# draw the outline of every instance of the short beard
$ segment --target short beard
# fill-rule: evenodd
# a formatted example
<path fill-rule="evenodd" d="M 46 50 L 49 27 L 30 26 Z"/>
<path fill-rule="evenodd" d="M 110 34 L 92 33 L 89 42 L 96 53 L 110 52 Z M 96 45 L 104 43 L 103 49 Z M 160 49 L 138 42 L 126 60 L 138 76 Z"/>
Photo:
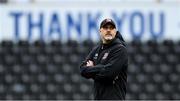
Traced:
<path fill-rule="evenodd" d="M 108 40 L 112 40 L 114 38 L 112 36 L 108 36 L 103 38 L 108 41 Z"/>
<path fill-rule="evenodd" d="M 106 44 L 110 42 L 114 39 L 111 35 L 110 37 L 106 38 L 108 37 L 104 37 L 104 42 L 102 42 Z"/>

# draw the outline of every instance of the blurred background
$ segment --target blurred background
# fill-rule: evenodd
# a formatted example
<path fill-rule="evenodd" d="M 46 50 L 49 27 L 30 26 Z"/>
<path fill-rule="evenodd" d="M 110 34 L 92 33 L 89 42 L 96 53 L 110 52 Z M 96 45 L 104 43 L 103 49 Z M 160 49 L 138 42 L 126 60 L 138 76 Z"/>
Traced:
<path fill-rule="evenodd" d="M 126 41 L 128 46 L 129 57 L 128 78 L 128 87 L 126 99 L 129 100 L 180 100 L 180 0 L 0 0 L 0 100 L 12 100 L 10 99 L 22 100 L 93 100 L 93 80 L 87 80 L 81 77 L 79 73 L 79 65 L 81 62 L 95 45 L 99 42 L 100 37 L 98 32 L 99 28 L 99 23 L 106 18 L 112 18 L 116 23 L 118 29 Z"/>

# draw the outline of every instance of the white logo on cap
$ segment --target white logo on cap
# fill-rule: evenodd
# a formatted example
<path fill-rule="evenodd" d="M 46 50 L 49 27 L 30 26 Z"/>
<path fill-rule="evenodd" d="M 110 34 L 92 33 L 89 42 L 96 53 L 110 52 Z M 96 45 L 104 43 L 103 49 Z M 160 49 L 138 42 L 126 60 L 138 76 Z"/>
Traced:
<path fill-rule="evenodd" d="M 108 22 L 111 22 L 111 19 L 107 19 Z"/>

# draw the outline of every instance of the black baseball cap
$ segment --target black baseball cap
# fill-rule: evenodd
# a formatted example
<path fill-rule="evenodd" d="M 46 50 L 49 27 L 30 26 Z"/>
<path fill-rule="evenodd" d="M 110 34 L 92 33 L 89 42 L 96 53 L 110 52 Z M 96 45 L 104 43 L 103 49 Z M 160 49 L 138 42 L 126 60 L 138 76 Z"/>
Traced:
<path fill-rule="evenodd" d="M 107 18 L 103 20 L 100 25 L 100 28 L 103 28 L 106 24 L 110 24 L 114 26 L 115 29 L 116 27 L 116 26 L 113 20 L 109 18 Z"/>

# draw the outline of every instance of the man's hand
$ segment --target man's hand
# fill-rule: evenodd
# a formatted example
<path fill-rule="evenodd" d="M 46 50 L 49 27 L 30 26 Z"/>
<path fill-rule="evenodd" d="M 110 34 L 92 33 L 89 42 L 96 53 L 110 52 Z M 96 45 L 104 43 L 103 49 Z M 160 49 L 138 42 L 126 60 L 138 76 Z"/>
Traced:
<path fill-rule="evenodd" d="M 93 61 L 89 60 L 88 59 L 86 66 L 94 66 L 94 65 Z"/>

